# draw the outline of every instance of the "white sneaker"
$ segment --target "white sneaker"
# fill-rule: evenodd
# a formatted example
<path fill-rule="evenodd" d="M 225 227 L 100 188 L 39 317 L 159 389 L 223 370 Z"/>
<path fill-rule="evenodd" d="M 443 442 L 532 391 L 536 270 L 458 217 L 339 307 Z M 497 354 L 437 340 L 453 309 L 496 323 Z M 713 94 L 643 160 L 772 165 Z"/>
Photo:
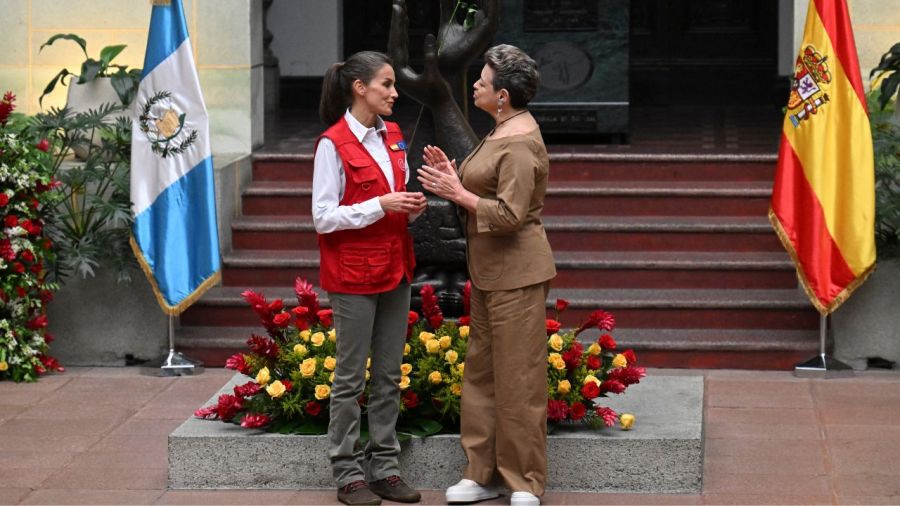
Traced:
<path fill-rule="evenodd" d="M 510 498 L 510 506 L 535 506 L 540 505 L 540 499 L 536 496 L 528 492 L 520 491 L 516 491 L 518 492 L 513 492 Z"/>
<path fill-rule="evenodd" d="M 462 479 L 456 484 L 448 488 L 445 495 L 447 503 L 466 503 L 475 502 L 498 497 L 499 493 L 495 488 L 488 486 L 483 486 L 472 480 L 466 479 Z"/>

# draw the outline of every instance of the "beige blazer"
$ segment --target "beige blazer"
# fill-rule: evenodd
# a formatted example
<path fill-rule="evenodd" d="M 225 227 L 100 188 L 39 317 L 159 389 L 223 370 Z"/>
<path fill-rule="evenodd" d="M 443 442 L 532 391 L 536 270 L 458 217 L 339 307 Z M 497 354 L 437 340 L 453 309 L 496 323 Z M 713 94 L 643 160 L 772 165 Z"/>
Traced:
<path fill-rule="evenodd" d="M 472 281 L 478 289 L 491 291 L 516 289 L 550 280 L 556 275 L 555 263 L 540 217 L 548 180 L 549 160 L 540 131 L 537 127 L 530 133 L 495 139 L 484 139 L 462 163 L 459 170 L 462 183 L 465 188 L 480 197 L 476 214 L 463 210 L 462 215 L 467 238 L 467 263 Z"/>

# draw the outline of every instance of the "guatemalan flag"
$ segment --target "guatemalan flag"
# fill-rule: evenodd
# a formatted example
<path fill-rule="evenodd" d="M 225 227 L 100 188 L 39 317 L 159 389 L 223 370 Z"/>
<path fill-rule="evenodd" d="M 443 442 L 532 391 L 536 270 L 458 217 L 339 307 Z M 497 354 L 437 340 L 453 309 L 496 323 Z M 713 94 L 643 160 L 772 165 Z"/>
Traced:
<path fill-rule="evenodd" d="M 179 314 L 220 279 L 220 258 L 217 228 L 214 183 L 207 114 L 195 67 L 181 0 L 164 1 L 154 0 L 142 77 L 134 104 L 131 181 L 131 196 L 135 218 L 131 245 L 164 311 L 171 315 Z"/>

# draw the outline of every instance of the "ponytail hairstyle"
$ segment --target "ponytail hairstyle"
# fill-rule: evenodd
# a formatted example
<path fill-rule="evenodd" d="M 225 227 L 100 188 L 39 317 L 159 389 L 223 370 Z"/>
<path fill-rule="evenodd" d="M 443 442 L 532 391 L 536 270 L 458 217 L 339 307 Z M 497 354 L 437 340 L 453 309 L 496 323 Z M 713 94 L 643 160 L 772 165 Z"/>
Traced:
<path fill-rule="evenodd" d="M 323 80 L 319 109 L 319 115 L 322 122 L 329 126 L 337 122 L 344 114 L 346 110 L 352 103 L 353 99 L 352 84 L 357 80 L 367 84 L 384 65 L 392 65 L 390 58 L 384 53 L 373 51 L 362 51 L 354 54 L 345 61 L 333 64 L 325 73 Z"/>

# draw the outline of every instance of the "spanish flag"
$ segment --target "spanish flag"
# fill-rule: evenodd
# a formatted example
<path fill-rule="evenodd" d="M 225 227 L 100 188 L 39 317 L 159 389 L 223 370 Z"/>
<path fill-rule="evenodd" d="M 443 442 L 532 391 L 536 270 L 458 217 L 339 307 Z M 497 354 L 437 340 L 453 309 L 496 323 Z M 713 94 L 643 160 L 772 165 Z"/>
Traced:
<path fill-rule="evenodd" d="M 873 147 L 866 103 L 848 9 L 845 0 L 810 0 L 803 39 L 796 62 L 782 133 L 769 217 L 784 246 L 792 256 L 802 285 L 814 306 L 824 315 L 831 313 L 846 300 L 874 269 L 876 257 L 874 237 L 875 204 Z"/>

